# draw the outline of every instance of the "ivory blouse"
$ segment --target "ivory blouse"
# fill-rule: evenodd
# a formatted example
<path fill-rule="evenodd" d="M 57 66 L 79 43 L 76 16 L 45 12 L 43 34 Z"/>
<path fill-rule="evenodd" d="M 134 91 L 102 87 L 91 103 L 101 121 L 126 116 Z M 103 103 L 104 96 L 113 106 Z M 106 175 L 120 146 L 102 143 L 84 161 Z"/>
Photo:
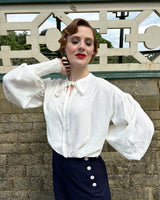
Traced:
<path fill-rule="evenodd" d="M 115 86 L 104 79 L 96 77 L 91 73 L 87 76 L 75 82 L 68 81 L 68 78 L 64 79 L 59 78 L 52 80 L 50 78 L 42 79 L 41 77 L 48 74 L 61 71 L 61 64 L 58 58 L 47 62 L 31 65 L 23 64 L 6 74 L 3 79 L 4 92 L 8 100 L 23 108 L 35 108 L 43 105 L 44 113 L 47 126 L 47 134 L 48 142 L 54 150 L 65 157 L 75 157 L 79 158 L 86 157 L 95 157 L 99 156 L 102 150 L 105 140 L 120 153 L 128 159 L 140 160 L 147 150 L 150 144 L 154 131 L 153 123 L 142 109 L 138 103 L 134 100 L 130 94 L 125 93 Z M 71 84 L 75 87 L 69 96 Z M 69 87 L 68 91 L 65 89 Z"/>

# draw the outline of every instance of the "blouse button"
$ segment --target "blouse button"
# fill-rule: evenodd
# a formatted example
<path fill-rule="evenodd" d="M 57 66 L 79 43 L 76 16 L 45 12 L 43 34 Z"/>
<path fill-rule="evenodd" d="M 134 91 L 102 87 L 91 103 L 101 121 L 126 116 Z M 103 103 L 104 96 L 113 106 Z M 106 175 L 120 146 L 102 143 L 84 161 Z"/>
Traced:
<path fill-rule="evenodd" d="M 95 183 L 93 183 L 92 186 L 95 187 L 98 185 Z"/>
<path fill-rule="evenodd" d="M 94 180 L 95 178 L 92 174 L 90 177 L 91 180 Z"/>
<path fill-rule="evenodd" d="M 85 157 L 84 160 L 87 161 L 89 160 L 88 157 Z"/>
<path fill-rule="evenodd" d="M 91 166 L 87 166 L 87 170 L 91 170 Z"/>

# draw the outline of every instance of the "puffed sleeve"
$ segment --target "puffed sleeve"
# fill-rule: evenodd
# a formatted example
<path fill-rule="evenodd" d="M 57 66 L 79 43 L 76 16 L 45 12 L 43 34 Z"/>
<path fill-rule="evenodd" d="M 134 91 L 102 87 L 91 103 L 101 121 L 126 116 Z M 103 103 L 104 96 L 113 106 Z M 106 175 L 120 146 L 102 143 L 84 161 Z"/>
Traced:
<path fill-rule="evenodd" d="M 111 146 L 128 159 L 135 160 L 140 160 L 143 156 L 147 150 L 150 144 L 154 131 L 154 127 L 152 122 L 148 116 L 143 110 L 139 104 L 133 98 L 130 94 L 125 93 L 118 89 L 117 88 L 114 92 L 113 99 L 113 106 L 112 125 L 110 125 L 109 130 L 107 134 L 106 139 Z"/>
<path fill-rule="evenodd" d="M 48 74 L 61 71 L 61 65 L 60 61 L 56 57 L 56 59 L 41 63 L 31 65 L 23 64 L 12 70 L 6 74 L 3 78 L 3 86 L 5 94 L 7 99 L 13 103 L 23 108 L 33 108 L 37 107 L 42 106 L 43 102 L 44 93 L 45 87 L 45 80 L 44 80 L 40 77 Z"/>

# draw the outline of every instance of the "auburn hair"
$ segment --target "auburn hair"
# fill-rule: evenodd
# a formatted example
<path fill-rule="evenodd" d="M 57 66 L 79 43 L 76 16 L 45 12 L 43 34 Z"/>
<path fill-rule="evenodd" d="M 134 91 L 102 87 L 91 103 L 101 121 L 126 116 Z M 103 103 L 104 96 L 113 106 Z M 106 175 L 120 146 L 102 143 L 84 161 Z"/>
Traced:
<path fill-rule="evenodd" d="M 78 27 L 81 26 L 89 27 L 92 31 L 94 39 L 94 54 L 91 60 L 92 61 L 96 55 L 98 51 L 98 46 L 95 32 L 91 25 L 90 26 L 89 22 L 81 18 L 76 18 L 78 19 L 74 19 L 62 32 L 62 35 L 60 39 L 59 40 L 60 46 L 59 50 L 61 54 L 62 57 L 67 55 L 65 55 L 65 50 L 67 43 L 67 36 L 70 36 L 78 32 Z"/>

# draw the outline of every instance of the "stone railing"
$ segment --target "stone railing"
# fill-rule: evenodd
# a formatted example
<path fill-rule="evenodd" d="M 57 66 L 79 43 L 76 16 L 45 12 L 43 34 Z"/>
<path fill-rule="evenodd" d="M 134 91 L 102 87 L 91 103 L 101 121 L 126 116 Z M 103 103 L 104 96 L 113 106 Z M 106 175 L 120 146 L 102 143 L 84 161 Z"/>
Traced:
<path fill-rule="evenodd" d="M 2 4 L 0 7 L 0 35 L 7 35 L 8 31 L 14 30 L 15 31 L 30 31 L 30 35 L 26 36 L 26 43 L 31 45 L 31 50 L 23 50 L 19 51 L 11 50 L 10 46 L 1 46 L 0 54 L 0 58 L 3 66 L 0 66 L 0 73 L 5 73 L 9 71 L 14 67 L 12 63 L 12 58 L 35 58 L 39 63 L 48 60 L 48 58 L 40 52 L 40 44 L 46 44 L 49 50 L 55 51 L 59 48 L 58 40 L 61 34 L 57 27 L 49 28 L 45 36 L 39 36 L 39 27 L 52 15 L 54 16 L 66 25 L 70 23 L 72 20 L 68 14 L 72 13 L 76 13 L 78 18 L 78 13 L 88 13 L 96 13 L 97 19 L 93 20 L 89 20 L 90 23 L 94 28 L 99 29 L 100 34 L 107 34 L 109 29 L 128 29 L 129 31 L 125 36 L 125 41 L 129 43 L 128 48 L 108 48 L 106 44 L 100 44 L 98 54 L 99 60 L 99 64 L 90 64 L 89 69 L 94 72 L 99 71 L 121 71 L 144 70 L 160 70 L 160 55 L 157 56 L 152 60 L 142 54 L 138 49 L 138 43 L 142 41 L 147 49 L 155 49 L 159 47 L 160 43 L 159 37 L 160 33 L 160 26 L 151 24 L 146 29 L 144 33 L 139 33 L 139 25 L 153 13 L 160 17 L 160 2 L 155 2 L 149 3 L 147 2 L 143 3 L 93 3 L 85 4 L 87 3 L 65 4 L 44 4 L 6 5 Z M 27 14 L 36 14 L 35 17 L 32 21 L 18 22 L 19 21 L 13 22 L 7 21 L 7 16 L 10 14 Z M 117 20 L 111 20 L 107 18 L 110 13 L 121 12 L 125 12 L 123 11 L 132 13 L 136 11 L 138 14 L 133 19 Z M 138 62 L 132 63 L 108 63 L 108 58 L 113 56 L 130 56 Z"/>

